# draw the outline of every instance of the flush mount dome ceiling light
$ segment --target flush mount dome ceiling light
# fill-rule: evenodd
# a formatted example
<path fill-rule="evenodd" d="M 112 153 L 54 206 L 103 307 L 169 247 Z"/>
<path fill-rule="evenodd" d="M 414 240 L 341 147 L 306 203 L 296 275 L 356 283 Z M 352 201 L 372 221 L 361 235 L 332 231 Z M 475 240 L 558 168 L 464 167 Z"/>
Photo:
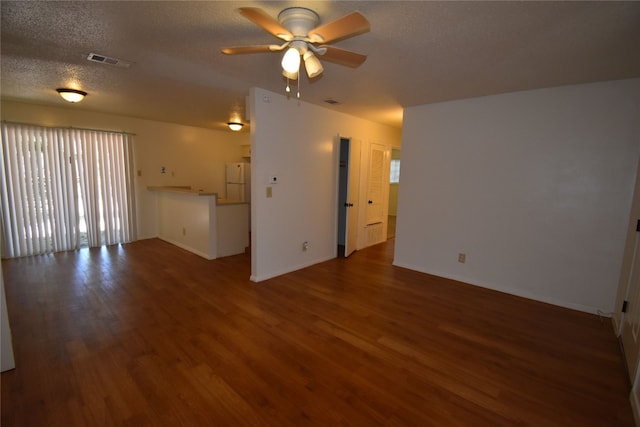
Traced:
<path fill-rule="evenodd" d="M 79 90 L 66 88 L 58 88 L 56 90 L 65 101 L 72 103 L 77 103 L 83 100 L 87 94 L 87 92 Z"/>
<path fill-rule="evenodd" d="M 227 124 L 230 130 L 235 131 L 239 131 L 243 128 L 244 124 L 239 122 L 228 122 Z"/>

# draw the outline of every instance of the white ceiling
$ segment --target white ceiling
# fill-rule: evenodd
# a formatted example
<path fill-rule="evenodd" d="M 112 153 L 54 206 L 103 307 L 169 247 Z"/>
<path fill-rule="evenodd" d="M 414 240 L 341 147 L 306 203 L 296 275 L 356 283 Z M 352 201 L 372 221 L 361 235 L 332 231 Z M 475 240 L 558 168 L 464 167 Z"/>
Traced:
<path fill-rule="evenodd" d="M 599 81 L 640 77 L 640 2 L 490 2 L 352 1 L 285 2 L 265 1 L 173 2 L 17 2 L 1 1 L 1 94 L 3 99 L 96 111 L 211 128 L 222 128 L 235 111 L 243 114 L 245 97 L 253 85 L 284 94 L 285 85 L 279 64 L 281 53 L 266 53 L 232 56 L 220 54 L 221 47 L 276 43 L 280 41 L 238 14 L 238 7 L 259 7 L 275 18 L 285 7 L 302 6 L 316 10 L 325 24 L 357 9 L 371 22 L 371 31 L 333 44 L 338 47 L 369 55 L 366 63 L 355 69 L 324 62 L 325 74 L 314 82 L 301 79 L 301 100 L 401 128 L 402 107 L 522 90 Z M 80 105 L 65 104 L 54 90 L 59 87 L 74 87 L 90 94 Z M 88 62 L 85 57 L 92 52 L 133 62 L 129 69 Z M 329 97 L 341 103 L 333 107 L 323 102 Z"/>

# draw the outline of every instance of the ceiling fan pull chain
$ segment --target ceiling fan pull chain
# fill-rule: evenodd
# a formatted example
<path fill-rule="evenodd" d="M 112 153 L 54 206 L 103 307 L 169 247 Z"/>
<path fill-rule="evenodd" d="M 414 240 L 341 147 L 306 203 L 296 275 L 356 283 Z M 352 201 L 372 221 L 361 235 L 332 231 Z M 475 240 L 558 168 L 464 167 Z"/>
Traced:
<path fill-rule="evenodd" d="M 300 99 L 300 81 L 301 79 L 299 74 L 298 76 L 298 81 L 297 79 L 298 87 L 297 94 L 297 98 Z"/>
<path fill-rule="evenodd" d="M 289 79 L 287 76 L 287 81 L 286 90 L 285 88 L 286 93 L 290 93 Z"/>

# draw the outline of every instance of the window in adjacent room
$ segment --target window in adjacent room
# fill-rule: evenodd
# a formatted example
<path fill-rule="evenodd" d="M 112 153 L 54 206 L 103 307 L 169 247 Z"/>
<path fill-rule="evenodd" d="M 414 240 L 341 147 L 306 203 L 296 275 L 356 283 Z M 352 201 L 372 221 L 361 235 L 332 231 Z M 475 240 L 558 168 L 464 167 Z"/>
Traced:
<path fill-rule="evenodd" d="M 392 159 L 390 165 L 390 182 L 391 184 L 395 184 L 399 183 L 400 171 L 400 160 L 398 159 Z"/>

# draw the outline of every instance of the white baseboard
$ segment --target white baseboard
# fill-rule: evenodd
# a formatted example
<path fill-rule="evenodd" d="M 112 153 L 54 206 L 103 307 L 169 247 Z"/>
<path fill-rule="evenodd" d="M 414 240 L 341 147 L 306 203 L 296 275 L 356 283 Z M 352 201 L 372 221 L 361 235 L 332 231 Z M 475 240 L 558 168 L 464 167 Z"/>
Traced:
<path fill-rule="evenodd" d="M 254 282 L 259 282 L 263 281 L 298 270 L 317 264 L 333 259 L 335 259 L 335 256 L 331 255 L 329 256 L 317 259 L 292 267 L 275 272 L 263 275 L 251 275 L 250 280 Z"/>
<path fill-rule="evenodd" d="M 518 289 L 493 285 L 494 284 L 480 283 L 476 282 L 466 277 L 452 275 L 434 271 L 427 271 L 420 267 L 403 263 L 399 263 L 394 260 L 393 265 L 399 267 L 405 268 L 416 271 L 468 284 L 508 294 L 528 299 L 553 305 L 578 311 L 594 314 L 599 314 L 601 310 L 597 307 L 593 307 L 576 304 L 534 294 Z"/>
<path fill-rule="evenodd" d="M 171 239 L 165 238 L 160 236 L 159 239 L 188 251 L 204 258 L 208 260 L 212 260 L 217 258 L 193 248 Z"/>

